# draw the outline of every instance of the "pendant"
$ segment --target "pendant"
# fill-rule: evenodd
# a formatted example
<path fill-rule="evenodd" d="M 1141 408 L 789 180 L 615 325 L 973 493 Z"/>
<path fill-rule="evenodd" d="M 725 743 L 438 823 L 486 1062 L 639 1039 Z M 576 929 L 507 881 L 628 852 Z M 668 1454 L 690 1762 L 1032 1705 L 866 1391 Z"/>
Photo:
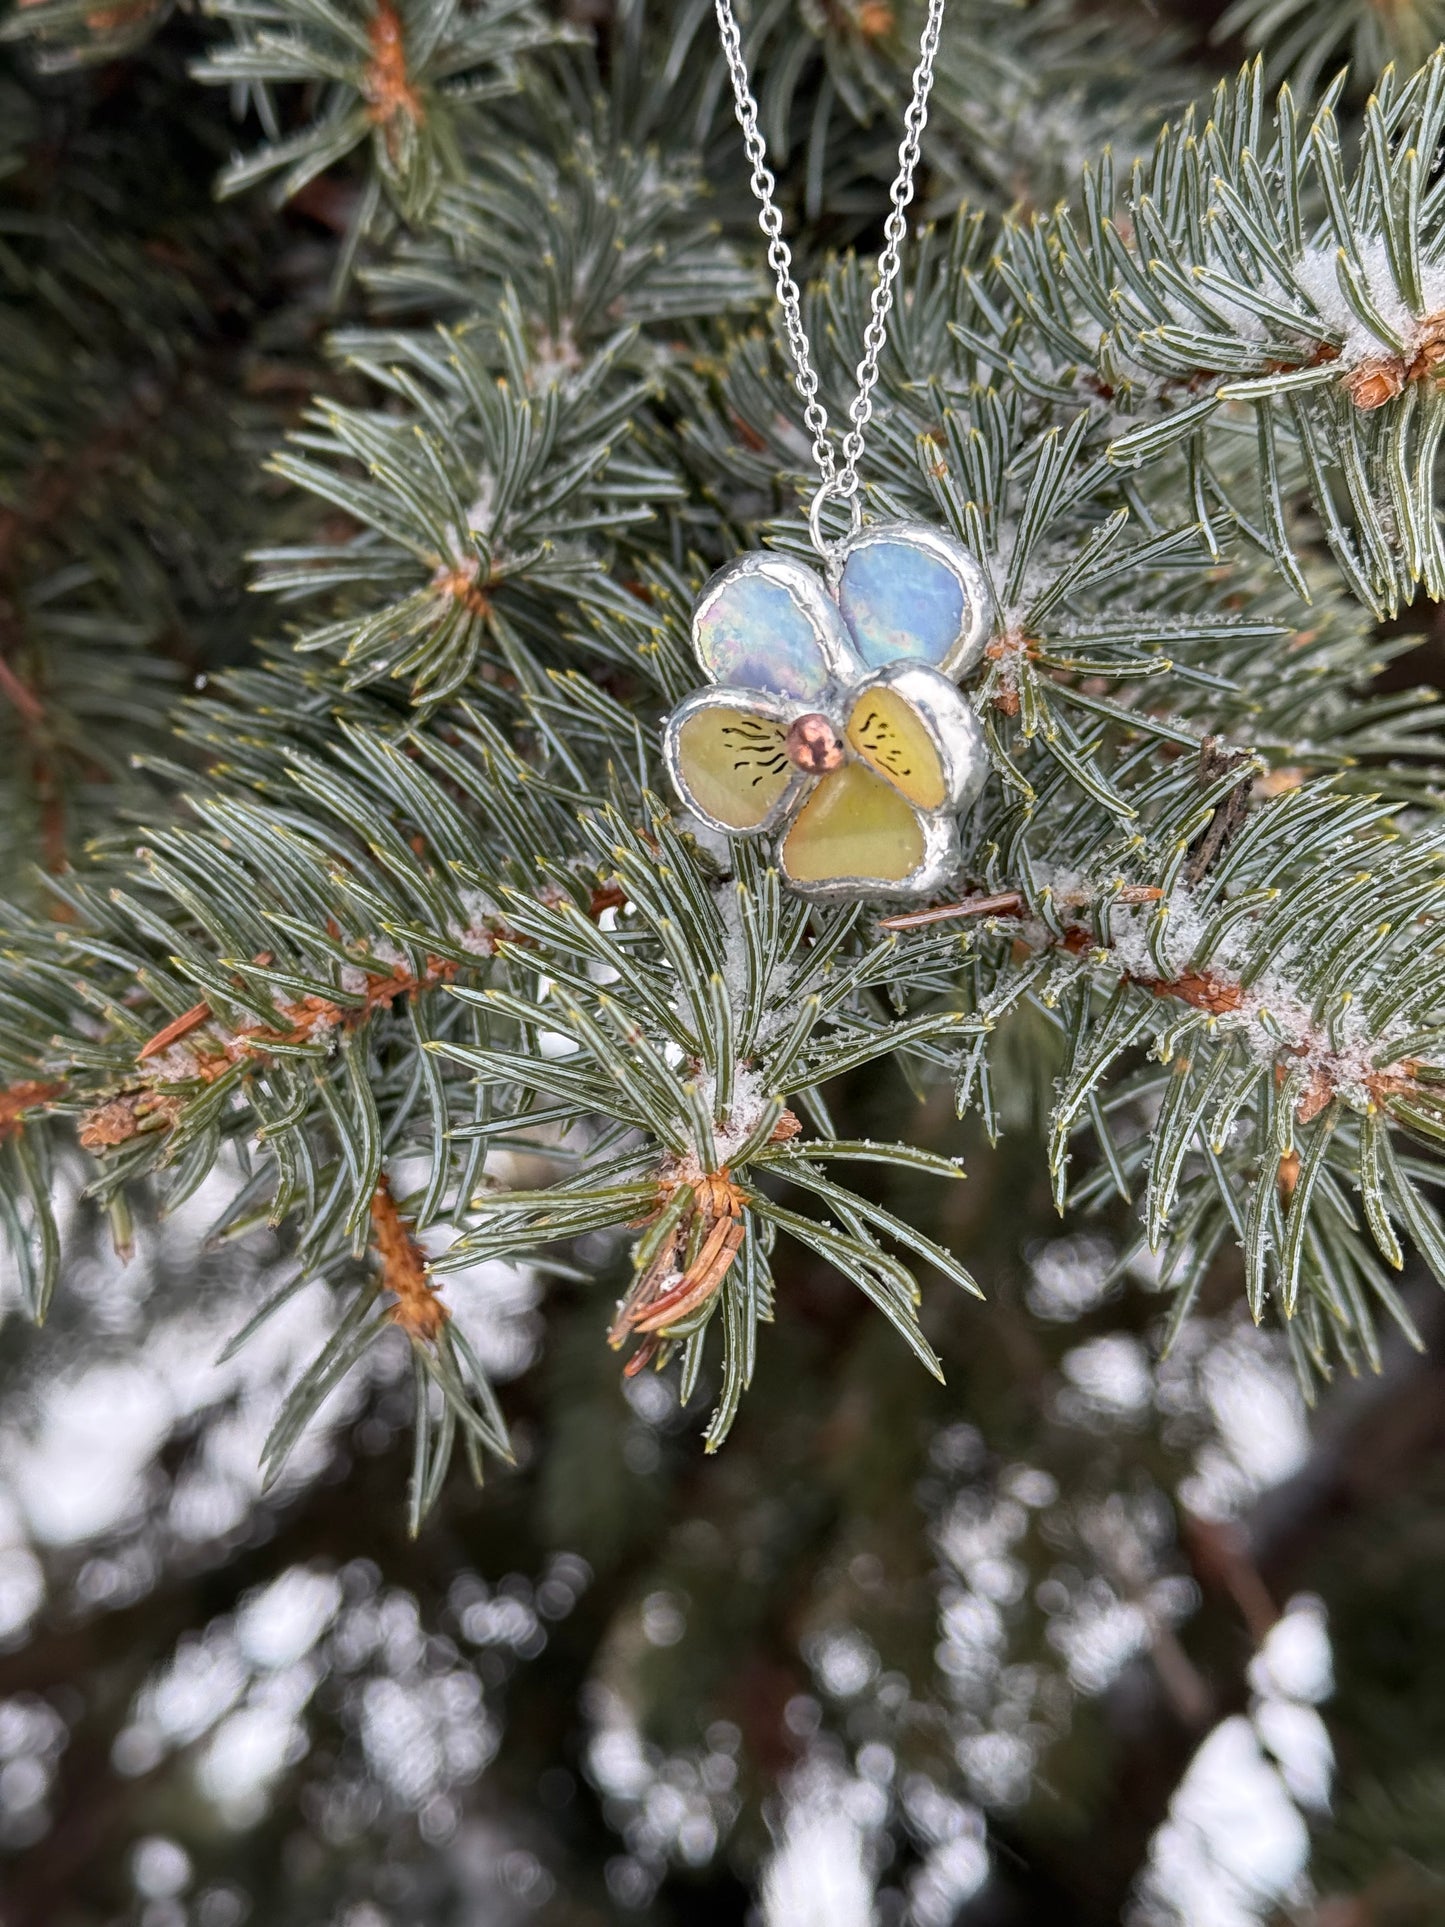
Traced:
<path fill-rule="evenodd" d="M 775 834 L 781 875 L 794 891 L 817 898 L 922 897 L 946 883 L 960 862 L 958 816 L 976 800 L 989 770 L 983 730 L 956 682 L 980 660 L 989 630 L 991 596 L 977 560 L 951 536 L 921 524 L 866 525 L 840 546 L 828 581 L 799 559 L 762 551 L 743 554 L 710 579 L 692 613 L 693 646 L 711 684 L 684 699 L 666 721 L 663 752 L 673 784 L 685 805 L 713 828 L 732 835 Z"/>

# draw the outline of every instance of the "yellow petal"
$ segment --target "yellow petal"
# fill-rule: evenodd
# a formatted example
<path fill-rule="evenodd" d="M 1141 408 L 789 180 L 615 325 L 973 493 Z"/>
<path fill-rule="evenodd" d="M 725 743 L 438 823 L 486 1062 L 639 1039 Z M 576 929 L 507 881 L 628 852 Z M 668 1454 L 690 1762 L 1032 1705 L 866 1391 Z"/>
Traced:
<path fill-rule="evenodd" d="M 780 852 L 787 875 L 796 883 L 815 883 L 853 877 L 900 883 L 924 860 L 924 838 L 919 818 L 899 793 L 857 763 L 849 763 L 823 778 L 788 831 Z"/>
<path fill-rule="evenodd" d="M 928 810 L 940 808 L 947 797 L 944 770 L 930 732 L 916 710 L 897 691 L 885 686 L 867 690 L 855 705 L 847 726 L 847 738 L 856 755 L 895 785 L 917 808 Z"/>
<path fill-rule="evenodd" d="M 683 722 L 678 738 L 678 766 L 692 799 L 703 812 L 720 823 L 739 830 L 753 829 L 764 821 L 795 773 L 784 750 L 786 731 L 780 723 L 739 710 L 718 706 L 699 709 Z"/>

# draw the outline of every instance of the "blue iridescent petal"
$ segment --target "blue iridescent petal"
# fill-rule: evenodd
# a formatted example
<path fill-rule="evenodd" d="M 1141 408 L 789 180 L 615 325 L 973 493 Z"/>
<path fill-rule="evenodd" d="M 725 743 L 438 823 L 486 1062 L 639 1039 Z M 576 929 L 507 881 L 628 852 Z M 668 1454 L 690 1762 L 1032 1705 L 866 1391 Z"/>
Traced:
<path fill-rule="evenodd" d="M 711 580 L 699 600 L 693 619 L 693 640 L 699 658 L 713 682 L 807 699 L 819 696 L 832 674 L 851 659 L 840 618 L 817 575 L 799 562 L 760 552 L 743 556 Z"/>
<path fill-rule="evenodd" d="M 968 552 L 939 530 L 900 528 L 867 529 L 849 545 L 838 589 L 839 604 L 859 655 L 870 668 L 908 659 L 937 668 L 946 674 L 959 675 L 977 659 L 986 637 L 987 589 L 980 571 Z"/>

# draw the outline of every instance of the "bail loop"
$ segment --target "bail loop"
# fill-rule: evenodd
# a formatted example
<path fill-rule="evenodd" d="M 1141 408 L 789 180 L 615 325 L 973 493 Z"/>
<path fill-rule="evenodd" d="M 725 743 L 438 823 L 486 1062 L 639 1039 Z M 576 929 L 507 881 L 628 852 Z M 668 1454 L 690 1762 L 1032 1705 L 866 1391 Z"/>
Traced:
<path fill-rule="evenodd" d="M 823 531 L 821 518 L 824 507 L 832 497 L 841 497 L 849 502 L 851 514 L 849 536 L 856 534 L 862 525 L 862 507 L 856 474 L 846 471 L 826 478 L 814 495 L 808 513 L 808 527 L 813 546 L 823 561 L 829 581 L 833 582 L 839 567 L 837 552 L 844 538 L 830 538 Z"/>

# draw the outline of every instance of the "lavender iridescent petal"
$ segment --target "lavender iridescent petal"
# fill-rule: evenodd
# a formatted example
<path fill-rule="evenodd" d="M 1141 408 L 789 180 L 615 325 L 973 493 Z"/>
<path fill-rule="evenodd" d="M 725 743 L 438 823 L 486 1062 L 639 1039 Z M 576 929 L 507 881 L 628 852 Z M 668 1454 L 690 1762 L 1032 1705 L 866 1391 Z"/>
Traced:
<path fill-rule="evenodd" d="M 700 659 L 714 682 L 806 699 L 820 695 L 846 642 L 835 611 L 813 572 L 784 559 L 758 555 L 732 567 L 704 591 L 693 618 L 694 643 Z"/>
<path fill-rule="evenodd" d="M 937 667 L 946 663 L 972 622 L 972 610 L 958 571 L 941 556 L 910 540 L 881 538 L 862 541 L 848 554 L 839 585 L 839 604 L 860 657 L 872 668 L 896 661 L 913 660 Z"/>

